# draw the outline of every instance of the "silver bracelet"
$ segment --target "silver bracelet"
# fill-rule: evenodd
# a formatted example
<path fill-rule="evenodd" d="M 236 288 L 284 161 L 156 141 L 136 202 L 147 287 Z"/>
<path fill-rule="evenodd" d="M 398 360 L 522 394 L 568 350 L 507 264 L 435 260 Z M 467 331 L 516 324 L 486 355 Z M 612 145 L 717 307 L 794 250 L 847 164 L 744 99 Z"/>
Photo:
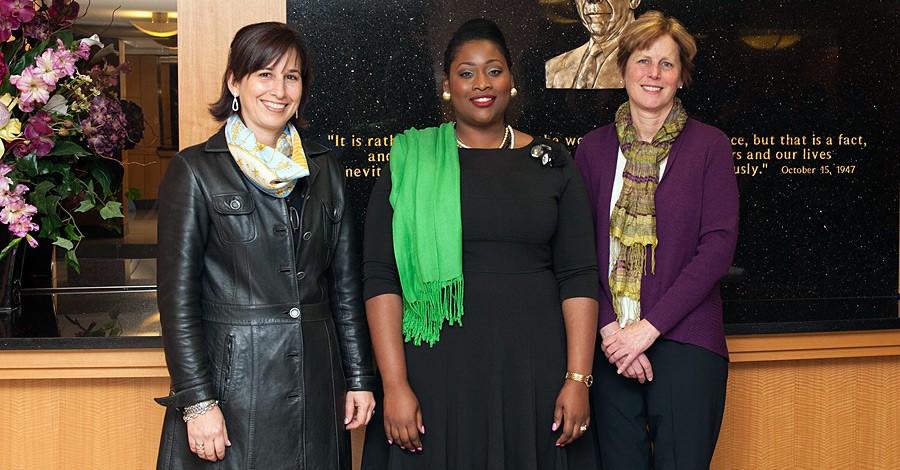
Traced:
<path fill-rule="evenodd" d="M 218 405 L 218 400 L 209 399 L 184 408 L 183 419 L 185 423 L 197 417 L 206 413 L 214 407 Z"/>

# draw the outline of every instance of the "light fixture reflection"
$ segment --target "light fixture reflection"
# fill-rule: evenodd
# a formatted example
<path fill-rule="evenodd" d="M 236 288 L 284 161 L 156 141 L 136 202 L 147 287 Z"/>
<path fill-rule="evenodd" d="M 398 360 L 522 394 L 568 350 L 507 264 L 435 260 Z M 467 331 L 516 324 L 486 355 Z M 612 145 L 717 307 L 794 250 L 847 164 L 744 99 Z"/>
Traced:
<path fill-rule="evenodd" d="M 162 38 L 172 37 L 177 34 L 177 24 L 176 20 L 169 21 L 169 16 L 167 12 L 152 12 L 151 22 L 141 21 L 131 21 L 132 25 L 139 30 L 151 36 Z"/>
<path fill-rule="evenodd" d="M 741 40 L 747 45 L 755 49 L 762 50 L 781 50 L 792 46 L 801 40 L 801 35 L 795 32 L 764 31 L 766 32 L 749 32 L 745 33 L 740 36 Z"/>

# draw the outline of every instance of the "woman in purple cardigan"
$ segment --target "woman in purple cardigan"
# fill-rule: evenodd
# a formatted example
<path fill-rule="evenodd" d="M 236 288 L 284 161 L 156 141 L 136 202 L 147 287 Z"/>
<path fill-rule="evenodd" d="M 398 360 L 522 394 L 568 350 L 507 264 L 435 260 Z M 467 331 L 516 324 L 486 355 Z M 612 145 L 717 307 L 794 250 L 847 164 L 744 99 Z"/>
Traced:
<path fill-rule="evenodd" d="M 592 205 L 599 264 L 609 268 L 601 271 L 600 328 L 592 392 L 603 465 L 605 469 L 708 469 L 721 425 L 725 401 L 728 363 L 718 281 L 729 269 L 736 245 L 738 222 L 738 194 L 729 139 L 722 131 L 687 117 L 676 91 L 689 83 L 697 44 L 679 21 L 651 10 L 635 21 L 621 35 L 617 65 L 629 98 L 616 113 L 615 122 L 586 134 L 577 150 L 576 161 L 585 182 Z"/>

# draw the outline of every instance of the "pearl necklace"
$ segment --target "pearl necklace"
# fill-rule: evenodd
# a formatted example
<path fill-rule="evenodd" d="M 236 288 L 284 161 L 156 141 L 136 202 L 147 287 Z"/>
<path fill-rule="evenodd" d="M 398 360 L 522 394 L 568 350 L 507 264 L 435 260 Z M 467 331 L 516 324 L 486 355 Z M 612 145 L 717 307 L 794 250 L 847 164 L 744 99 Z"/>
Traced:
<path fill-rule="evenodd" d="M 507 142 L 509 142 L 508 148 L 513 149 L 515 148 L 515 140 L 514 132 L 511 125 L 507 125 L 505 129 L 504 136 L 500 144 L 497 148 L 502 149 L 507 147 Z M 461 141 L 457 134 L 456 140 L 459 148 L 471 149 L 472 148 Z"/>

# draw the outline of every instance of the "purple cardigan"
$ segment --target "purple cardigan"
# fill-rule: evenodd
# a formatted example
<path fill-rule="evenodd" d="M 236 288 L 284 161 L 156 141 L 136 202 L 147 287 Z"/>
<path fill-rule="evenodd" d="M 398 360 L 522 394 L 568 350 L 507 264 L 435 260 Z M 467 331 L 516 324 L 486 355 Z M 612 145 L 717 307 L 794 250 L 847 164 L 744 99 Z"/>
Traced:
<path fill-rule="evenodd" d="M 671 148 L 664 174 L 655 194 L 658 244 L 655 254 L 655 275 L 645 274 L 641 280 L 641 315 L 660 331 L 663 338 L 702 347 L 727 358 L 719 280 L 727 272 L 732 261 L 737 239 L 739 202 L 730 141 L 722 131 L 690 118 Z M 587 134 L 578 146 L 575 161 L 581 172 L 592 206 L 599 266 L 609 266 L 609 210 L 618 153 L 618 140 L 614 125 L 610 124 Z M 611 299 L 607 270 L 601 269 L 601 295 L 598 324 L 601 328 L 615 320 Z"/>

